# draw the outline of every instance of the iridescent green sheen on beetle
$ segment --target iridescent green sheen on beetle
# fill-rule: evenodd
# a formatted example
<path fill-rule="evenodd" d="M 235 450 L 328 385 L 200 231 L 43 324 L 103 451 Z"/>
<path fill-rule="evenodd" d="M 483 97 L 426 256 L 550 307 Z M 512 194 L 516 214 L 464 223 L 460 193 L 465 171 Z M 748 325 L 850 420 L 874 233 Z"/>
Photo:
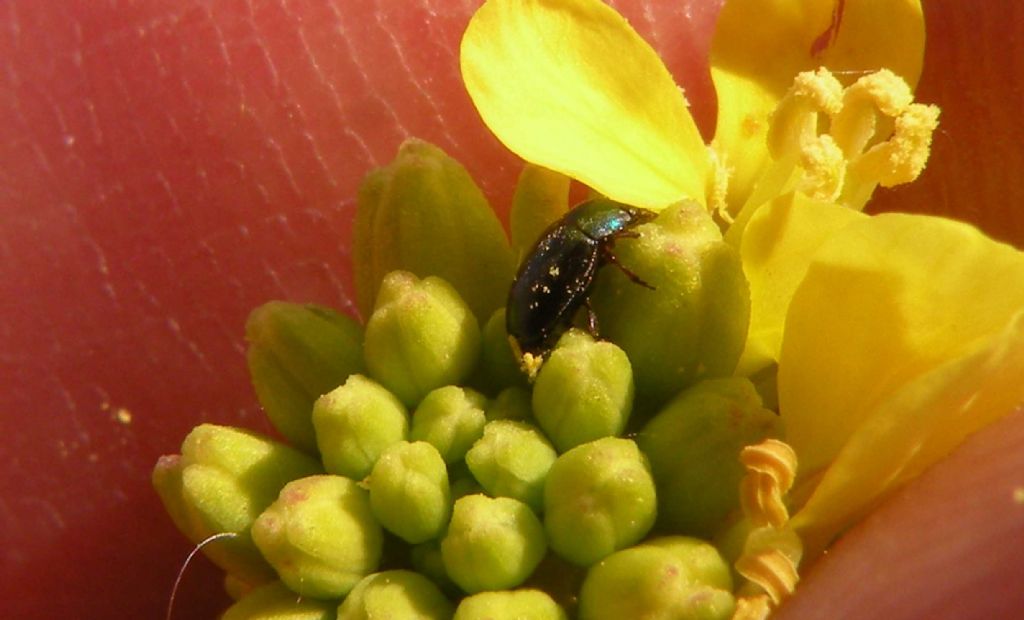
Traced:
<path fill-rule="evenodd" d="M 511 287 L 506 308 L 506 326 L 513 349 L 523 369 L 532 377 L 561 334 L 567 330 L 580 307 L 588 304 L 588 296 L 598 270 L 607 263 L 614 263 L 637 284 L 649 286 L 618 263 L 612 251 L 616 239 L 637 236 L 634 228 L 653 219 L 657 214 L 648 210 L 631 207 L 599 197 L 583 203 L 572 209 L 547 229 L 524 260 Z M 595 318 L 591 312 L 588 323 L 592 332 L 596 330 Z"/>

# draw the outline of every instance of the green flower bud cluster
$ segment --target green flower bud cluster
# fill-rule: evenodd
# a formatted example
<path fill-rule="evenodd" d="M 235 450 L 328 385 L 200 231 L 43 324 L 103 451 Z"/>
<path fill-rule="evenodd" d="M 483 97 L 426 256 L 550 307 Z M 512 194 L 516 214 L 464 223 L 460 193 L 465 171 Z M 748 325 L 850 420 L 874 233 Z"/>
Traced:
<path fill-rule="evenodd" d="M 513 354 L 491 281 L 508 290 L 513 251 L 479 207 L 482 196 L 460 166 L 431 145 L 406 144 L 395 163 L 369 177 L 360 196 L 356 267 L 364 325 L 326 309 L 274 301 L 254 311 L 247 326 L 249 364 L 257 396 L 275 427 L 295 448 L 237 429 L 202 425 L 187 437 L 179 455 L 160 458 L 152 480 L 175 524 L 195 543 L 225 531 L 234 536 L 205 544 L 202 550 L 229 574 L 226 581 L 239 598 L 225 618 L 532 618 L 729 617 L 734 607 L 731 572 L 715 547 L 694 537 L 711 538 L 739 508 L 740 449 L 778 433 L 777 422 L 747 378 L 726 378 L 742 349 L 746 318 L 746 286 L 734 256 L 707 222 L 687 206 L 672 207 L 615 250 L 622 260 L 654 286 L 654 292 L 623 279 L 613 266 L 602 270 L 594 297 L 603 339 L 576 328 L 565 331 L 530 383 Z M 545 194 L 549 212 L 530 220 L 525 197 L 517 205 L 521 236 L 561 213 L 563 182 L 535 169 L 522 196 Z M 406 203 L 417 196 L 438 211 L 436 220 Z M 459 235 L 482 236 L 459 250 Z M 381 235 L 398 235 L 402 241 L 381 242 Z"/>

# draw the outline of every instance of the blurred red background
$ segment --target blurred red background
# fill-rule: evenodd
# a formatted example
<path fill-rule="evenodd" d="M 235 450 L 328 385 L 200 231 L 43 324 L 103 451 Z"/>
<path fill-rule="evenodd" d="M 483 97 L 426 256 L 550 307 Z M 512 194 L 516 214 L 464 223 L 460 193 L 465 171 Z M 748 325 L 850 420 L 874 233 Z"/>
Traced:
<path fill-rule="evenodd" d="M 403 3 L 287 0 L 45 2 L 0 0 L 0 435 L 0 605 L 6 618 L 162 617 L 174 577 L 191 546 L 174 529 L 149 485 L 149 472 L 158 455 L 175 452 L 190 427 L 204 421 L 242 425 L 269 432 L 248 385 L 241 328 L 249 309 L 271 298 L 328 304 L 353 313 L 347 248 L 356 190 L 363 173 L 390 160 L 403 139 L 413 135 L 436 143 L 465 164 L 503 215 L 519 165 L 484 129 L 460 84 L 457 52 L 461 31 L 478 1 L 418 0 Z M 929 49 L 918 98 L 944 107 L 932 163 L 921 183 L 879 195 L 880 208 L 926 210 L 971 220 L 1001 239 L 1024 245 L 1021 138 L 1024 11 L 1011 0 L 965 9 L 955 0 L 932 0 L 928 5 Z M 690 98 L 701 127 L 713 126 L 715 99 L 706 71 L 706 51 L 719 1 L 613 2 L 662 55 Z M 217 572 L 201 558 L 185 574 L 174 617 L 211 617 L 226 604 Z"/>

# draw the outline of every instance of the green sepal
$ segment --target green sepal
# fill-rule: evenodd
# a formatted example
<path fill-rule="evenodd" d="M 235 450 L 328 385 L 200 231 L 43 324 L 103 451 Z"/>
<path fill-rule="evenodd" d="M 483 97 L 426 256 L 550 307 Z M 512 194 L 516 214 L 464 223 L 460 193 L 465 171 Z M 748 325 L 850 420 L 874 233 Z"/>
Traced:
<path fill-rule="evenodd" d="M 414 412 L 409 436 L 412 441 L 424 441 L 434 446 L 447 464 L 451 465 L 462 461 L 470 447 L 482 436 L 486 420 L 484 411 L 487 406 L 487 398 L 471 389 L 448 385 L 432 391 L 424 397 Z"/>
<path fill-rule="evenodd" d="M 503 307 L 494 312 L 484 325 L 481 335 L 481 355 L 480 362 L 469 383 L 492 396 L 508 386 L 529 387 L 527 377 L 520 368 L 520 363 L 511 347 L 506 326 L 506 309 Z"/>
<path fill-rule="evenodd" d="M 427 442 L 403 442 L 392 445 L 382 452 L 365 484 L 368 488 L 371 508 L 374 516 L 384 528 L 410 544 L 423 543 L 441 536 L 449 518 L 452 504 L 447 468 L 444 461 L 435 447 Z"/>
<path fill-rule="evenodd" d="M 410 272 L 396 271 L 388 274 L 383 281 L 374 310 L 367 323 L 364 346 L 368 374 L 395 395 L 408 407 L 415 407 L 428 392 L 442 386 L 462 384 L 478 363 L 480 352 L 480 332 L 478 322 L 456 290 L 442 278 L 432 276 L 420 279 Z"/>
<path fill-rule="evenodd" d="M 335 620 L 336 615 L 337 601 L 321 600 L 300 596 L 290 590 L 282 582 L 276 581 L 251 591 L 225 611 L 220 620 Z"/>
<path fill-rule="evenodd" d="M 406 570 L 390 570 L 369 575 L 359 582 L 338 608 L 337 620 L 450 620 L 453 614 L 454 607 L 435 584 L 428 578 L 418 573 Z"/>
<path fill-rule="evenodd" d="M 658 489 L 658 523 L 663 529 L 695 536 L 709 537 L 717 532 L 730 514 L 739 509 L 739 484 L 745 472 L 738 455 L 743 447 L 781 435 L 780 416 L 765 408 L 753 384 L 744 377 L 703 381 L 683 392 L 645 425 L 637 434 L 636 441 L 648 458 Z"/>
<path fill-rule="evenodd" d="M 522 619 L 539 620 L 566 620 L 568 617 L 563 609 L 546 593 L 540 590 L 523 588 L 514 590 L 486 591 L 464 598 L 460 603 L 452 620 L 518 620 Z"/>
<path fill-rule="evenodd" d="M 369 474 L 380 454 L 388 447 L 407 438 L 409 427 L 409 415 L 404 405 L 390 392 L 375 382 L 360 374 L 352 374 L 343 385 L 318 398 L 313 408 L 313 420 L 324 468 L 330 473 L 347 477 L 354 480 L 361 480 Z"/>
<path fill-rule="evenodd" d="M 621 270 L 611 266 L 602 269 L 597 279 L 591 301 L 599 322 L 601 335 L 621 347 L 629 357 L 634 375 L 638 405 L 647 410 L 655 409 L 684 387 L 702 379 L 732 375 L 745 344 L 750 310 L 749 290 L 738 252 L 723 240 L 719 229 L 705 208 L 694 203 L 680 203 L 661 212 L 655 220 L 637 228 L 639 239 L 620 239 L 614 248 L 617 260 L 654 289 L 645 288 L 630 280 Z"/>
<path fill-rule="evenodd" d="M 513 256 L 502 226 L 482 193 L 463 166 L 435 146 L 421 140 L 411 139 L 402 144 L 393 163 L 368 174 L 360 187 L 353 239 L 353 261 L 358 305 L 364 316 L 369 316 L 384 276 L 395 269 L 409 271 L 421 277 L 438 276 L 452 283 L 482 323 L 504 302 L 513 273 Z"/>
<path fill-rule="evenodd" d="M 544 483 L 551 465 L 558 456 L 555 450 L 538 428 L 529 423 L 510 420 L 494 420 L 485 425 L 482 436 L 465 455 L 465 462 L 475 478 L 490 496 L 510 497 L 525 502 L 536 514 L 542 512 Z"/>
<path fill-rule="evenodd" d="M 498 590 L 516 587 L 525 581 L 543 558 L 547 550 L 543 526 L 526 504 L 507 497 L 492 498 L 476 494 L 462 497 L 455 502 L 447 531 L 441 542 L 442 558 L 447 574 L 462 590 L 470 594 L 485 590 Z"/>
<path fill-rule="evenodd" d="M 444 567 L 440 544 L 440 539 L 434 539 L 424 543 L 413 545 L 409 551 L 409 563 L 415 571 L 431 580 L 445 593 L 457 595 L 461 592 L 448 576 Z"/>
<path fill-rule="evenodd" d="M 195 428 L 183 442 L 180 455 L 163 456 L 159 459 L 152 474 L 152 483 L 174 523 L 190 541 L 197 544 L 212 535 L 222 533 L 235 534 L 203 545 L 202 550 L 217 565 L 249 584 L 261 584 L 272 578 L 274 574 L 253 543 L 250 530 L 257 516 L 273 502 L 281 489 L 288 481 L 322 472 L 318 463 L 298 450 L 248 431 L 227 427 L 205 424 Z"/>
<path fill-rule="evenodd" d="M 312 408 L 316 399 L 344 382 L 349 375 L 363 371 L 362 341 L 363 333 L 361 326 L 351 318 L 324 307 L 271 300 L 252 311 L 246 324 L 247 358 L 250 375 L 259 401 L 274 427 L 299 448 L 315 454 L 317 446 L 312 419 Z"/>
<path fill-rule="evenodd" d="M 616 552 L 590 568 L 580 592 L 579 617 L 588 620 L 618 620 L 622 618 L 674 618 L 690 620 L 726 620 L 732 616 L 735 606 L 729 567 L 712 545 L 698 539 L 673 536 L 651 540 L 643 544 Z"/>
<path fill-rule="evenodd" d="M 383 535 L 381 527 L 373 517 L 367 491 L 351 480 L 335 475 L 316 475 L 289 482 L 281 491 L 278 498 L 257 519 L 251 528 L 254 542 L 288 587 L 299 595 L 325 599 L 341 599 L 364 577 L 377 570 L 382 555 Z"/>
<path fill-rule="evenodd" d="M 613 437 L 606 437 L 576 447 L 561 455 L 550 468 L 544 488 L 544 525 L 551 549 L 564 559 L 579 566 L 587 567 L 616 551 L 639 542 L 655 524 L 657 504 L 655 484 L 646 457 L 632 440 Z"/>
<path fill-rule="evenodd" d="M 489 402 L 485 412 L 486 421 L 507 420 L 535 423 L 533 416 L 530 391 L 523 387 L 510 387 L 503 390 L 493 399 Z"/>
<path fill-rule="evenodd" d="M 604 437 L 617 436 L 625 429 L 633 408 L 634 384 L 630 361 L 624 351 L 612 342 L 597 341 L 581 330 L 571 329 L 560 338 L 556 347 L 537 375 L 532 396 L 532 410 L 537 422 L 560 453 L 582 444 Z"/>

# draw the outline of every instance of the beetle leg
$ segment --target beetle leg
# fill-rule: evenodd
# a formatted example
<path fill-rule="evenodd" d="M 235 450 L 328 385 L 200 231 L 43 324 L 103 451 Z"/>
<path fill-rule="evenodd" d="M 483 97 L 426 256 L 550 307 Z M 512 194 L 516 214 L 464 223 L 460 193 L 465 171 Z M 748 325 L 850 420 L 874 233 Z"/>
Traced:
<path fill-rule="evenodd" d="M 605 248 L 605 257 L 607 261 L 613 264 L 621 270 L 625 276 L 635 283 L 651 290 L 656 290 L 656 288 L 643 280 L 633 272 L 620 263 L 617 259 L 614 254 L 609 248 Z"/>
<path fill-rule="evenodd" d="M 584 304 L 587 311 L 587 331 L 595 340 L 599 339 L 598 319 L 591 305 L 589 297 L 584 298 Z"/>

